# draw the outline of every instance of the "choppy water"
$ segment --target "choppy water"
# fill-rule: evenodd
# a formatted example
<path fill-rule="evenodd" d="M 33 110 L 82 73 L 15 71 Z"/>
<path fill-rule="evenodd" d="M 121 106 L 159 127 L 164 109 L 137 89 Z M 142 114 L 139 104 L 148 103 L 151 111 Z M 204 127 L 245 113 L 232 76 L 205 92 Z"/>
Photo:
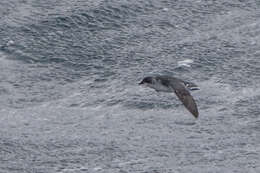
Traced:
<path fill-rule="evenodd" d="M 142 1 L 138 0 L 107 1 L 103 0 L 65 0 L 59 1 L 47 0 L 43 1 L 29 0 L 0 0 L 0 7 L 0 172 L 7 173 L 35 172 L 40 173 L 79 173 L 83 172 L 94 173 L 102 172 L 107 173 L 185 173 L 189 172 L 202 173 L 224 172 L 251 173 L 260 172 L 260 16 L 260 2 L 252 0 L 245 1 L 237 0 L 232 1 L 226 0 L 187 0 L 183 1 L 161 0 Z M 200 113 L 199 119 L 195 120 L 183 106 L 174 94 L 157 93 L 136 84 L 148 74 L 167 74 L 189 80 L 198 84 L 201 90 L 192 93 L 197 102 Z"/>

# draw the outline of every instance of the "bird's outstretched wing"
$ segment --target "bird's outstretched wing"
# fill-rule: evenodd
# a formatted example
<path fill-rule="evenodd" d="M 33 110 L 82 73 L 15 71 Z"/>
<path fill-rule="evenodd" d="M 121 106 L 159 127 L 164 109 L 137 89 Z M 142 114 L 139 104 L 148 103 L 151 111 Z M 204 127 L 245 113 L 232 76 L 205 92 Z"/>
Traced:
<path fill-rule="evenodd" d="M 187 109 L 193 114 L 195 118 L 198 118 L 199 113 L 197 107 L 197 106 L 194 99 L 193 98 L 190 94 L 190 92 L 186 89 L 184 85 L 180 84 L 177 86 L 173 87 L 174 91 L 177 96 L 182 102 Z"/>

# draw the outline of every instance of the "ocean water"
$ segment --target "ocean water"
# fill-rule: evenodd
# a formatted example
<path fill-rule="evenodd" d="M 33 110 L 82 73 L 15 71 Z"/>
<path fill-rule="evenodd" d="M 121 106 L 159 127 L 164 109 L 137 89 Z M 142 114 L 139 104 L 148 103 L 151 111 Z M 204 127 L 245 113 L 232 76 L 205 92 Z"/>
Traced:
<path fill-rule="evenodd" d="M 223 173 L 255 173 L 260 172 L 260 22 L 260 2 L 253 0 L 217 0 L 150 0 L 146 1 L 136 0 L 84 0 L 47 0 L 43 1 L 29 0 L 0 0 L 0 159 L 0 173 L 145 173 Z M 156 92 L 150 89 L 138 86 L 138 82 L 145 76 L 153 74 L 165 74 L 191 81 L 199 85 L 200 90 L 192 92 L 198 106 L 200 114 L 197 120 L 187 111 L 174 94 Z"/>

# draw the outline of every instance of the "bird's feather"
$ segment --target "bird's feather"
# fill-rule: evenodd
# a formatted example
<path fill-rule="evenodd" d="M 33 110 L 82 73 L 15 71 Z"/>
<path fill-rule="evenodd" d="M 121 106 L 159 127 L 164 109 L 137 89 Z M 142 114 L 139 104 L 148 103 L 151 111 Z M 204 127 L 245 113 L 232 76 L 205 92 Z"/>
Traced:
<path fill-rule="evenodd" d="M 178 86 L 178 88 L 176 89 L 174 89 L 174 91 L 177 96 L 181 101 L 186 108 L 193 114 L 195 118 L 198 118 L 199 113 L 198 112 L 197 106 L 193 98 L 190 94 L 188 90 L 183 86 Z"/>

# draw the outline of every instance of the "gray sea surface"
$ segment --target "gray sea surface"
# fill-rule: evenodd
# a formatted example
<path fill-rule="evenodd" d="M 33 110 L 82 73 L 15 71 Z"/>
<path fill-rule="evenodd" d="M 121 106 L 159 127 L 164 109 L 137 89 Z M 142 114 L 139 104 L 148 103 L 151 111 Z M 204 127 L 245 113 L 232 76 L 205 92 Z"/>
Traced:
<path fill-rule="evenodd" d="M 188 173 L 260 173 L 260 167 L 260 2 L 255 0 L 122 0 L 43 0 L 0 0 L 0 7 L 0 173 Z M 199 118 L 195 119 L 185 108 L 173 93 L 158 93 L 151 89 L 139 86 L 138 83 L 144 76 L 159 74 L 175 76 L 198 84 L 201 89 L 192 93 L 200 112 Z"/>

